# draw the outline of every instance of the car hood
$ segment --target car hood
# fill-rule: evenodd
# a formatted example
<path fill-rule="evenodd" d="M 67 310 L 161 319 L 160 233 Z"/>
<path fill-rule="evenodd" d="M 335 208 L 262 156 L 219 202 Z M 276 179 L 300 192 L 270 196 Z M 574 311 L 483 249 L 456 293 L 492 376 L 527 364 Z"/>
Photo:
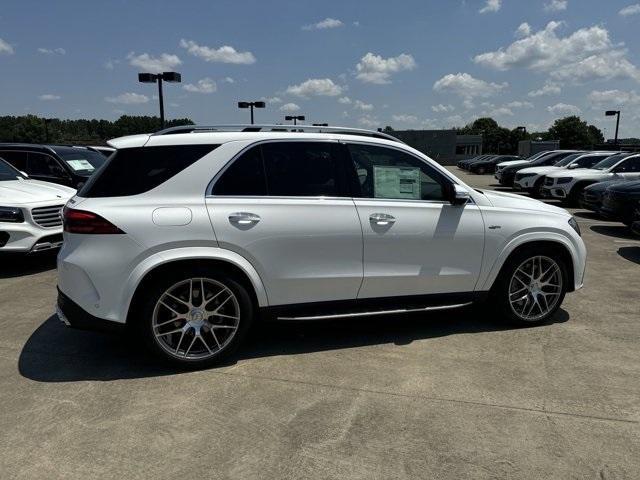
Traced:
<path fill-rule="evenodd" d="M 53 200 L 59 200 L 64 203 L 75 194 L 75 190 L 71 188 L 64 186 L 42 181 L 26 179 L 27 180 L 16 180 L 0 181 L 0 204 L 9 206 Z"/>
<path fill-rule="evenodd" d="M 502 192 L 498 192 L 490 190 L 481 190 L 494 207 L 543 212 L 559 214 L 564 215 L 569 217 L 570 215 L 566 210 L 531 198 L 520 195 Z"/>
<path fill-rule="evenodd" d="M 640 181 L 629 181 L 627 182 L 623 182 L 615 185 L 610 188 L 611 191 L 622 193 L 636 193 L 640 192 Z"/>
<path fill-rule="evenodd" d="M 547 166 L 541 166 L 539 167 L 530 167 L 519 170 L 517 174 L 525 174 L 529 173 L 538 174 L 545 174 L 557 171 L 558 170 L 563 169 L 563 167 Z"/>
<path fill-rule="evenodd" d="M 498 167 L 508 167 L 518 165 L 523 165 L 527 163 L 529 163 L 529 161 L 525 160 L 511 160 L 513 161 L 508 161 L 502 162 L 497 164 Z"/>
<path fill-rule="evenodd" d="M 586 187 L 585 190 L 592 192 L 604 192 L 608 188 L 615 185 L 622 183 L 626 183 L 629 181 L 623 180 L 609 180 L 607 181 L 599 182 Z"/>
<path fill-rule="evenodd" d="M 570 170 L 562 169 L 562 170 L 548 174 L 547 176 L 553 178 L 564 177 L 568 177 L 580 179 L 601 179 L 607 178 L 610 172 L 604 170 L 586 169 L 578 169 Z"/>

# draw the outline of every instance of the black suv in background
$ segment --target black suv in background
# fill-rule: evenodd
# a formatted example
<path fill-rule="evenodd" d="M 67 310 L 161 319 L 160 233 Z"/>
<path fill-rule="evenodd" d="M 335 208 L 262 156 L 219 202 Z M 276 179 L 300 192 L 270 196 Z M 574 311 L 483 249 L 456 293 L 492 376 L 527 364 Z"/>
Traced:
<path fill-rule="evenodd" d="M 579 152 L 575 150 L 564 150 L 560 151 L 551 151 L 546 154 L 526 163 L 508 166 L 499 171 L 496 176 L 501 185 L 512 187 L 515 179 L 516 172 L 525 168 L 547 166 L 551 166 L 562 160 L 567 156 Z"/>
<path fill-rule="evenodd" d="M 473 173 L 479 174 L 494 173 L 496 169 L 496 165 L 499 163 L 504 162 L 515 160 L 519 160 L 521 158 L 513 155 L 495 155 L 495 156 L 475 162 L 469 165 L 468 170 Z"/>
<path fill-rule="evenodd" d="M 631 181 L 613 185 L 608 188 L 603 196 L 602 205 L 599 212 L 606 218 L 619 221 L 629 226 L 634 222 L 634 216 L 636 207 L 640 198 L 640 181 Z"/>
<path fill-rule="evenodd" d="M 17 169 L 27 174 L 30 178 L 65 185 L 76 189 L 86 182 L 92 173 L 105 162 L 107 157 L 103 154 L 91 148 L 74 146 L 7 143 L 0 143 L 0 156 Z"/>

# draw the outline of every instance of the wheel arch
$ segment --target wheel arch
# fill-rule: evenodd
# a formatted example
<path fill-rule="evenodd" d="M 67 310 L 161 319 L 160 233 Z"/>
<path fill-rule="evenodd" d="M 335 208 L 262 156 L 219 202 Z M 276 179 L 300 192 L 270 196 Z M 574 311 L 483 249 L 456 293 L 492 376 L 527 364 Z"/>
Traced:
<path fill-rule="evenodd" d="M 205 248 L 206 252 L 202 252 L 200 248 L 190 249 L 185 248 L 157 254 L 145 261 L 129 278 L 129 285 L 126 291 L 131 292 L 128 299 L 124 303 L 124 310 L 120 318 L 126 318 L 128 323 L 139 307 L 146 285 L 150 284 L 160 276 L 193 267 L 204 268 L 210 268 L 214 271 L 223 272 L 245 287 L 256 307 L 264 307 L 269 305 L 267 294 L 260 276 L 248 260 L 233 252 L 218 248 L 212 249 Z"/>
<path fill-rule="evenodd" d="M 595 180 L 579 180 L 572 185 L 570 190 L 567 195 L 567 198 L 573 198 L 577 200 L 576 194 L 585 188 L 599 182 Z"/>

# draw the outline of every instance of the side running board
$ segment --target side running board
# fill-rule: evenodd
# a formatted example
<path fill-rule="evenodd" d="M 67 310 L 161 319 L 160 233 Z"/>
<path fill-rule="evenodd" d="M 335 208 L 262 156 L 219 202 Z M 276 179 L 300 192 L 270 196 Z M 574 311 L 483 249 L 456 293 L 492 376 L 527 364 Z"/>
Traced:
<path fill-rule="evenodd" d="M 346 318 L 363 317 L 368 316 L 397 314 L 443 310 L 459 308 L 471 305 L 472 302 L 458 304 L 423 307 L 383 310 L 376 310 L 355 312 L 306 316 L 277 316 L 278 320 L 306 321 L 307 320 L 325 320 Z"/>

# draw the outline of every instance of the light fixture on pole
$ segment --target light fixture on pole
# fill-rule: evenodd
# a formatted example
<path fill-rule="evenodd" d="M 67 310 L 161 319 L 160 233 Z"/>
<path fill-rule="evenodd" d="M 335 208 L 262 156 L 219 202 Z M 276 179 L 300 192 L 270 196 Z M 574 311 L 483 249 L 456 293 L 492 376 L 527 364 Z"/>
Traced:
<path fill-rule="evenodd" d="M 618 143 L 618 137 L 620 118 L 621 111 L 619 110 L 610 110 L 605 112 L 606 117 L 607 116 L 615 116 L 617 117 L 616 122 L 616 128 L 615 133 L 614 144 L 617 145 Z"/>
<path fill-rule="evenodd" d="M 238 108 L 245 109 L 250 108 L 251 116 L 251 124 L 254 124 L 254 108 L 265 108 L 266 105 L 264 101 L 258 101 L 254 102 L 238 102 Z"/>
<path fill-rule="evenodd" d="M 285 116 L 285 120 L 289 121 L 293 121 L 293 124 L 296 125 L 298 120 L 303 121 L 305 120 L 305 116 L 301 115 L 295 116 L 286 115 L 288 116 Z"/>
<path fill-rule="evenodd" d="M 330 125 L 327 123 L 313 123 L 312 126 L 324 127 L 328 127 Z"/>
<path fill-rule="evenodd" d="M 158 92 L 160 111 L 161 128 L 164 128 L 165 124 L 164 110 L 163 89 L 163 81 L 171 83 L 177 83 L 181 82 L 181 74 L 176 72 L 165 72 L 157 74 L 147 73 L 138 73 L 138 79 L 140 83 L 158 83 Z"/>

